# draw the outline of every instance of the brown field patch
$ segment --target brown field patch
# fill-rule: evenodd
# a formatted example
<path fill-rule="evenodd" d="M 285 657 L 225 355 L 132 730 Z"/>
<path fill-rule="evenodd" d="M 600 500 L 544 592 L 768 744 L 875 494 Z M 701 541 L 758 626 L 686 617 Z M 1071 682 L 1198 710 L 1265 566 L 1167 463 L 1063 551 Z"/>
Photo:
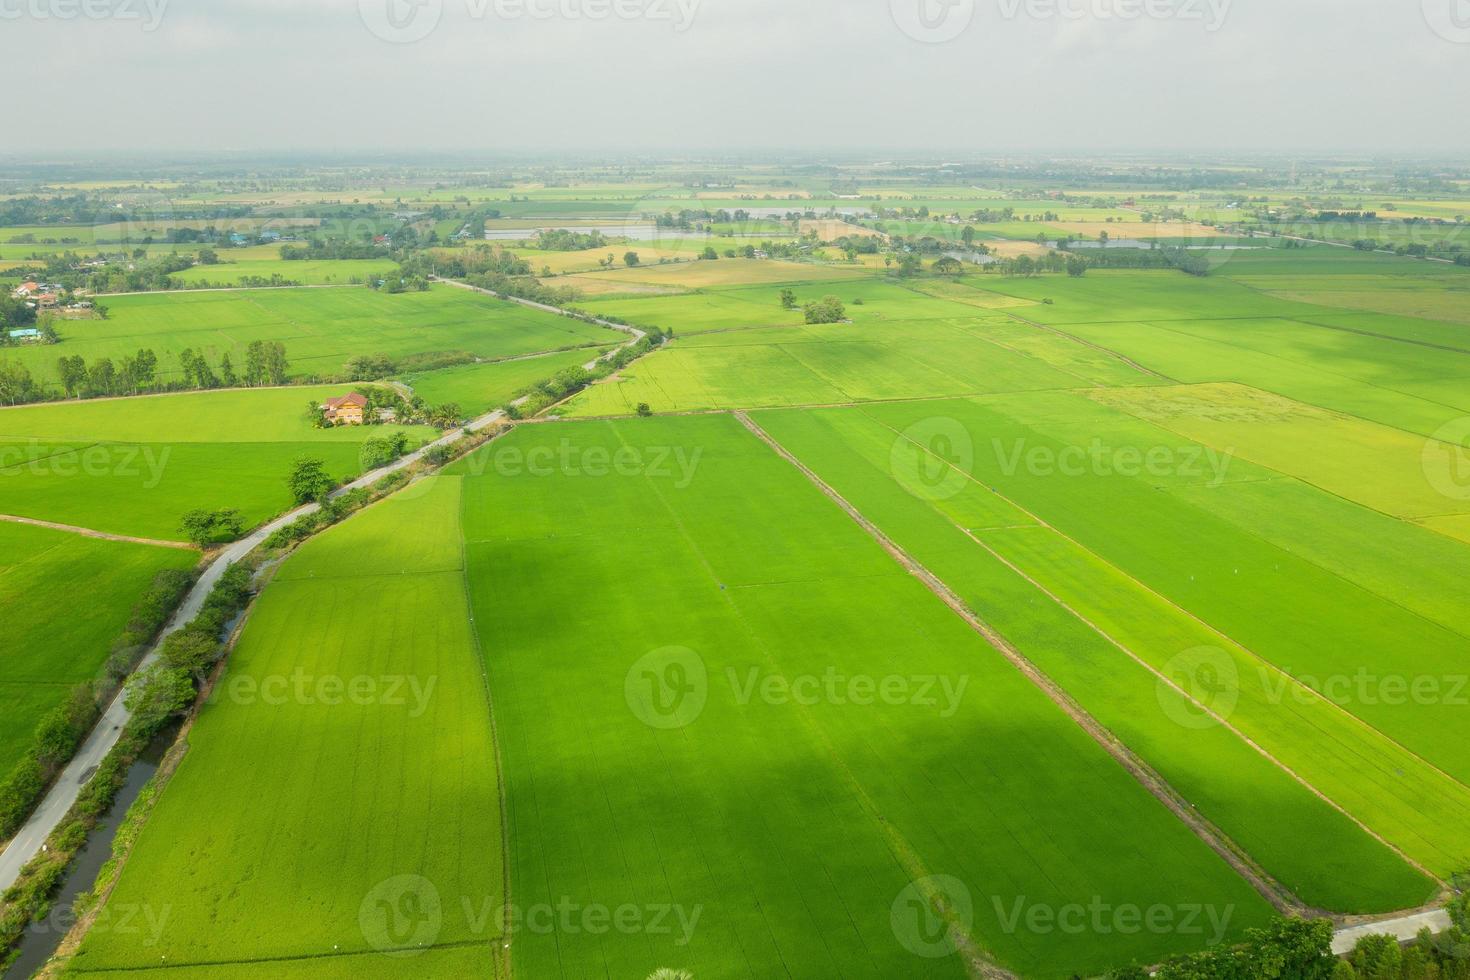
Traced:
<path fill-rule="evenodd" d="M 832 241 L 843 236 L 885 238 L 882 233 L 839 219 L 802 219 L 799 224 L 799 230 L 802 235 L 815 231 L 822 241 Z"/>

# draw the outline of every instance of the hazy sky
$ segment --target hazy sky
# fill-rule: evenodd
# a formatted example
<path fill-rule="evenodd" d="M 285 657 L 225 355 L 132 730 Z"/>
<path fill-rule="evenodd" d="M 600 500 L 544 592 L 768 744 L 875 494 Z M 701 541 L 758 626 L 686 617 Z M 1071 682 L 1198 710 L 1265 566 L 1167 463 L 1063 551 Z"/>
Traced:
<path fill-rule="evenodd" d="M 0 85 L 13 96 L 0 154 L 39 154 L 104 148 L 156 153 L 375 149 L 389 152 L 591 150 L 670 152 L 876 148 L 891 150 L 1287 150 L 1373 149 L 1386 155 L 1470 151 L 1464 99 L 1470 88 L 1470 0 L 0 0 Z"/>

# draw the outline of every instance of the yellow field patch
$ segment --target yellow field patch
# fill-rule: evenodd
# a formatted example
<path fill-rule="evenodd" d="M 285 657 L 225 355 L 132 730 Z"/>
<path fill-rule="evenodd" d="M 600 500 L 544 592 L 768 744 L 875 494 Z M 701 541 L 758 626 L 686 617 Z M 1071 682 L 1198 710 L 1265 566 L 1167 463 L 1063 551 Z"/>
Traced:
<path fill-rule="evenodd" d="M 631 295 L 653 296 L 664 295 L 677 295 L 689 291 L 681 288 L 646 283 L 613 276 L 572 274 L 541 279 L 542 284 L 551 287 L 568 287 L 576 289 L 586 296 Z"/>
<path fill-rule="evenodd" d="M 1415 520 L 1470 514 L 1470 501 L 1443 493 L 1438 487 L 1455 485 L 1451 453 L 1428 453 L 1425 438 L 1398 429 L 1330 411 L 1239 384 L 1215 383 L 1145 388 L 1094 389 L 1087 392 L 1089 398 L 1222 452 L 1298 479 L 1339 496 L 1396 517 Z"/>
<path fill-rule="evenodd" d="M 1036 242 L 1001 240 L 984 241 L 984 243 L 991 253 L 1002 258 L 1016 258 L 1022 256 L 1040 257 L 1049 254 L 1053 249 Z"/>
<path fill-rule="evenodd" d="M 1446 291 L 1442 289 L 1426 288 L 1422 290 L 1326 291 L 1269 291 L 1268 295 L 1287 300 L 1323 306 L 1470 324 L 1470 293 Z"/>
<path fill-rule="evenodd" d="M 620 244 L 579 251 L 541 251 L 530 249 L 517 249 L 513 250 L 518 257 L 530 263 L 534 272 L 540 274 L 544 268 L 549 268 L 553 274 L 561 274 L 599 271 L 607 268 L 599 264 L 612 255 L 612 269 L 625 268 L 624 256 L 630 251 L 637 252 L 641 266 L 657 266 L 661 259 L 669 261 L 688 261 L 691 257 L 688 253 L 674 250 L 638 245 Z"/>
<path fill-rule="evenodd" d="M 1426 527 L 1452 538 L 1470 544 L 1470 515 L 1465 514 L 1440 517 L 1434 517 L 1425 519 L 1419 522 Z"/>
<path fill-rule="evenodd" d="M 839 219 L 802 219 L 799 224 L 799 232 L 804 235 L 815 231 L 823 242 L 832 241 L 843 236 L 885 238 L 885 234 Z"/>
<path fill-rule="evenodd" d="M 1036 301 L 992 292 L 966 283 L 950 280 L 935 279 L 913 281 L 911 288 L 930 296 L 985 309 L 1003 309 L 1036 305 Z"/>
<path fill-rule="evenodd" d="M 744 259 L 722 259 L 714 261 L 705 260 L 689 263 L 645 266 L 608 272 L 590 274 L 584 278 L 644 283 L 656 286 L 691 289 L 704 287 L 861 278 L 867 278 L 866 270 L 856 266 L 832 266 L 774 260 Z"/>

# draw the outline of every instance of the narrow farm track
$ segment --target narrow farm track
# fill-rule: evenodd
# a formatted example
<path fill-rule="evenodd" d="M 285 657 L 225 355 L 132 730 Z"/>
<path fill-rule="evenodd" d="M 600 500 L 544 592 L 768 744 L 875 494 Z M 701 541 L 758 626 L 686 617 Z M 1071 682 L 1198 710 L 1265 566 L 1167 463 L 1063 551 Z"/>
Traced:
<path fill-rule="evenodd" d="M 0 521 L 38 527 L 75 534 L 86 537 L 117 542 L 138 544 L 190 551 L 197 550 L 193 545 L 183 542 L 153 539 L 114 534 L 81 527 L 11 515 L 0 514 Z"/>
<path fill-rule="evenodd" d="M 1181 798 L 1157 772 L 1116 738 L 1018 650 L 978 616 L 949 587 L 888 536 L 826 482 L 766 432 L 744 412 L 736 412 L 737 419 L 782 458 L 798 469 L 813 485 L 835 503 L 879 545 L 967 623 L 1101 746 L 1104 750 L 1282 914 L 1306 914 L 1307 910 L 1301 902 L 1246 856 L 1243 850 Z"/>

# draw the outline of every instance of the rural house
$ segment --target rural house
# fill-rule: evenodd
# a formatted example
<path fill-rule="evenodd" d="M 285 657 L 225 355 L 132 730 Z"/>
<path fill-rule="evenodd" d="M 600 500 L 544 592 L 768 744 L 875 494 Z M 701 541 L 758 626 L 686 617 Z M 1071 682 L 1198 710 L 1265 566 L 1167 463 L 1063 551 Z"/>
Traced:
<path fill-rule="evenodd" d="M 37 282 L 29 281 L 24 283 L 15 289 L 13 295 L 16 298 L 30 298 L 42 292 L 42 288 Z"/>
<path fill-rule="evenodd" d="M 364 414 L 367 404 L 366 398 L 357 392 L 348 395 L 327 400 L 322 406 L 326 421 L 334 425 L 364 425 Z"/>

